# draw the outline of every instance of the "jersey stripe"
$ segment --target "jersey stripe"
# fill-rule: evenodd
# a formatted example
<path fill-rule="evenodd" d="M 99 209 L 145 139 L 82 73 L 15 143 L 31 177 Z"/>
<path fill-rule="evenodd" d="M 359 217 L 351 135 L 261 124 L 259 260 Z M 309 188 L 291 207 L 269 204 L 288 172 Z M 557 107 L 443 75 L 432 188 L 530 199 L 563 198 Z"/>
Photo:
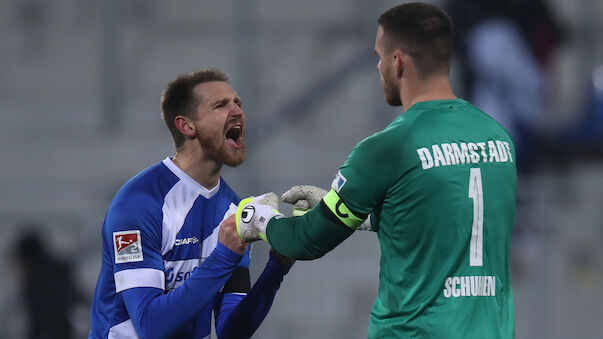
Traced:
<path fill-rule="evenodd" d="M 146 268 L 138 268 L 136 269 L 130 269 L 124 270 L 114 273 L 116 292 L 118 293 L 124 290 L 136 287 L 153 287 L 163 289 L 165 288 L 165 279 L 164 272 L 156 269 Z"/>
<path fill-rule="evenodd" d="M 137 339 L 139 338 L 135 331 L 131 318 L 127 320 L 116 325 L 110 328 L 108 335 L 108 339 Z"/>

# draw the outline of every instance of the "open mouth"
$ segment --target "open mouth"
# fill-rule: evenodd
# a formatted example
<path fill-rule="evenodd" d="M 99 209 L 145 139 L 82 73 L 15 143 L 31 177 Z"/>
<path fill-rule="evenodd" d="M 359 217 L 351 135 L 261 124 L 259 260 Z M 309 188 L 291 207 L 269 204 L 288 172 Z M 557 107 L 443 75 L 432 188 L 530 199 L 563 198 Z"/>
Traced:
<path fill-rule="evenodd" d="M 233 147 L 237 149 L 241 148 L 243 144 L 242 135 L 243 130 L 241 125 L 234 125 L 227 130 L 226 135 L 226 139 L 229 144 Z"/>

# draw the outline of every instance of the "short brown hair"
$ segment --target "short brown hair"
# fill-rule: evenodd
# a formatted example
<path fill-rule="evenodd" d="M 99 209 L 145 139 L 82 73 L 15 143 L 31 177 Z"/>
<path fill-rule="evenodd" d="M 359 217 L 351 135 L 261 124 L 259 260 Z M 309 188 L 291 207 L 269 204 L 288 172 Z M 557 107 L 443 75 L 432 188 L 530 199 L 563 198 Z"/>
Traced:
<path fill-rule="evenodd" d="M 416 2 L 399 5 L 392 8 L 383 13 L 378 20 L 379 25 L 383 28 L 386 39 L 386 46 L 392 49 L 398 47 L 411 56 L 420 75 L 427 76 L 434 74 L 449 73 L 452 56 L 452 19 L 441 9 L 434 5 Z"/>
<path fill-rule="evenodd" d="M 227 76 L 224 72 L 214 69 L 205 69 L 181 75 L 175 80 L 168 84 L 167 88 L 163 92 L 161 96 L 161 103 L 162 117 L 172 135 L 176 149 L 180 148 L 184 142 L 184 137 L 174 124 L 175 117 L 179 115 L 183 116 L 192 117 L 194 111 L 202 98 L 195 96 L 193 89 L 201 83 L 217 81 L 228 82 L 229 80 Z"/>

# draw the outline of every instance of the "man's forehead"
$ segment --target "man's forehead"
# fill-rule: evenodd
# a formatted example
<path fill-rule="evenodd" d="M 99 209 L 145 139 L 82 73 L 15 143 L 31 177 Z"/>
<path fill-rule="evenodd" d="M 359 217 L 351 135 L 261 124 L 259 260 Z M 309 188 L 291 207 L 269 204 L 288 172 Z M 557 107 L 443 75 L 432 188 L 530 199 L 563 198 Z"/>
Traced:
<path fill-rule="evenodd" d="M 193 92 L 203 101 L 209 100 L 210 101 L 227 97 L 237 97 L 237 95 L 228 82 L 222 81 L 214 81 L 208 82 L 201 83 L 195 86 Z"/>

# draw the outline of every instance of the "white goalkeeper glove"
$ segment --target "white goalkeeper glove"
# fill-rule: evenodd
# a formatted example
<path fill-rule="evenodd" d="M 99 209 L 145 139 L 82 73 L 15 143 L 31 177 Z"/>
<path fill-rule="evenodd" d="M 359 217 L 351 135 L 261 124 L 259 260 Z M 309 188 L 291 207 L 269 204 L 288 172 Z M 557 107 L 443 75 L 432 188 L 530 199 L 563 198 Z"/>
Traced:
<path fill-rule="evenodd" d="M 293 204 L 293 216 L 300 216 L 306 213 L 318 203 L 319 203 L 328 192 L 321 188 L 309 185 L 300 185 L 292 187 L 284 193 L 281 196 L 282 201 L 288 203 Z M 372 231 L 370 215 L 360 226 L 357 230 Z"/>
<path fill-rule="evenodd" d="M 300 216 L 304 214 L 316 205 L 327 193 L 327 191 L 318 187 L 307 185 L 301 185 L 297 186 L 293 186 L 281 196 L 282 201 L 288 203 L 293 204 L 293 216 Z"/>
<path fill-rule="evenodd" d="M 266 233 L 266 228 L 270 219 L 284 217 L 278 210 L 278 197 L 272 192 L 270 192 L 259 196 L 243 199 L 239 204 L 236 213 L 236 225 L 238 234 L 244 242 L 252 242 L 261 239 L 267 242 Z"/>

